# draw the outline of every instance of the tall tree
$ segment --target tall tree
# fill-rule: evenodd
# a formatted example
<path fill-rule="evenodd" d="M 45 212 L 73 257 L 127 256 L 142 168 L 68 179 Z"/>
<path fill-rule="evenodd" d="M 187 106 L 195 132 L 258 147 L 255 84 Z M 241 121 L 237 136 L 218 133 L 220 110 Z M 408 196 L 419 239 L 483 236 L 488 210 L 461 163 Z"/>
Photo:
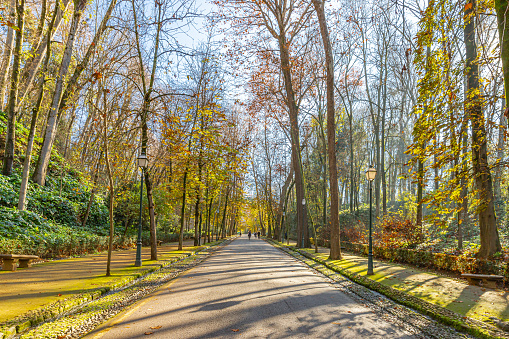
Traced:
<path fill-rule="evenodd" d="M 483 258 L 487 258 L 498 252 L 502 251 L 498 233 L 494 205 L 493 187 L 491 173 L 488 161 L 488 144 L 480 89 L 478 57 L 478 48 L 476 38 L 476 11 L 477 5 L 475 0 L 466 0 L 464 19 L 465 21 L 464 34 L 466 53 L 466 97 L 465 108 L 472 127 L 472 161 L 474 178 L 481 205 L 478 212 L 479 219 L 481 246 L 477 256 Z"/>
<path fill-rule="evenodd" d="M 33 180 L 40 185 L 45 185 L 46 176 L 52 150 L 57 128 L 60 104 L 66 76 L 69 70 L 74 44 L 81 19 L 87 4 L 87 0 L 74 0 L 74 11 L 71 24 L 69 31 L 67 40 L 55 85 L 52 102 L 48 114 L 47 123 L 45 129 L 43 142 L 35 170 L 33 176 Z"/>
<path fill-rule="evenodd" d="M 506 102 L 509 100 L 509 33 L 509 24 L 508 20 L 509 8 L 509 0 L 495 0 L 494 3 L 497 17 L 499 37 L 500 51 L 503 70 L 505 94 Z M 506 109 L 505 114 L 509 119 L 509 110 Z"/>
<path fill-rule="evenodd" d="M 3 165 L 2 175 L 11 175 L 14 159 L 14 154 L 16 138 L 16 122 L 18 111 L 18 88 L 22 48 L 25 22 L 25 0 L 17 0 L 16 2 L 17 24 L 14 55 L 10 88 L 7 112 L 7 127 Z"/>
<path fill-rule="evenodd" d="M 327 78 L 326 82 L 327 86 L 327 141 L 328 147 L 330 195 L 331 205 L 330 213 L 331 235 L 331 242 L 330 259 L 335 260 L 341 259 L 340 233 L 339 216 L 339 195 L 336 160 L 336 133 L 335 114 L 334 91 L 334 63 L 324 7 L 324 1 L 318 0 L 313 0 L 313 4 L 317 15 L 325 53 L 326 73 Z"/>

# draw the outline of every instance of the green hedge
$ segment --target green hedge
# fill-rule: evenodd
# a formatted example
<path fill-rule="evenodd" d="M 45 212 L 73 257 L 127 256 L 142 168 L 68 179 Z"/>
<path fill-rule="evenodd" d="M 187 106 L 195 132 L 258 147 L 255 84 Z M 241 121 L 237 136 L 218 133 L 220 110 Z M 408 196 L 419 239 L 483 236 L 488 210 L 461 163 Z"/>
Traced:
<path fill-rule="evenodd" d="M 465 273 L 491 274 L 502 275 L 505 277 L 505 282 L 509 282 L 509 272 L 507 263 L 497 260 L 490 260 L 473 258 L 440 253 L 435 253 L 427 251 L 422 251 L 404 248 L 382 248 L 377 246 L 373 246 L 373 256 L 377 258 L 405 264 L 409 264 L 418 267 L 425 267 L 439 270 L 443 270 L 460 274 Z M 348 251 L 367 256 L 368 254 L 368 245 L 344 242 L 341 242 L 342 246 Z"/>
<path fill-rule="evenodd" d="M 99 235 L 87 228 L 75 227 L 58 224 L 53 221 L 40 216 L 37 213 L 29 211 L 19 211 L 15 208 L 11 208 L 0 206 L 0 253 L 29 254 L 33 254 L 45 258 L 73 255 L 78 255 L 107 249 L 108 245 L 108 236 Z M 115 247 L 128 247 L 134 245 L 134 238 L 115 236 L 114 241 Z"/>

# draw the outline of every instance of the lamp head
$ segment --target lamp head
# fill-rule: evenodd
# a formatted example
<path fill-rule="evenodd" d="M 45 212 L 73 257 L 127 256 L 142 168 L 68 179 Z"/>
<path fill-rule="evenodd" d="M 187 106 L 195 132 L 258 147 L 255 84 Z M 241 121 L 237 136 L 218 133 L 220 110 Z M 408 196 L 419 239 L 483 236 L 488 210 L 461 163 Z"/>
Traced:
<path fill-rule="evenodd" d="M 375 178 L 377 173 L 376 169 L 372 166 L 370 166 L 365 172 L 367 180 L 369 181 L 373 181 Z"/>
<path fill-rule="evenodd" d="M 142 153 L 142 154 L 139 155 L 137 159 L 138 163 L 138 167 L 144 168 L 147 167 L 148 163 L 148 159 L 146 155 Z"/>

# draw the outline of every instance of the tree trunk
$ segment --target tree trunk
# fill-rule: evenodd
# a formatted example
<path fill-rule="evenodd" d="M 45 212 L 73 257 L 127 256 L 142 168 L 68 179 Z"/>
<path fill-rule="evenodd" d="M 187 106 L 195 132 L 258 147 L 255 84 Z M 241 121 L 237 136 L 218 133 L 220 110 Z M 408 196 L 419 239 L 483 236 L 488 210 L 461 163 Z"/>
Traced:
<path fill-rule="evenodd" d="M 337 173 L 336 152 L 336 141 L 335 135 L 336 131 L 335 124 L 334 82 L 334 64 L 324 8 L 324 2 L 320 0 L 313 0 L 313 4 L 317 15 L 325 54 L 327 74 L 327 135 L 329 167 L 329 175 L 331 208 L 330 213 L 331 240 L 330 257 L 331 260 L 337 260 L 341 259 L 340 233 L 339 216 L 339 197 Z M 315 245 L 317 240 L 315 236 Z"/>
<path fill-rule="evenodd" d="M 481 258 L 488 258 L 497 252 L 501 252 L 501 247 L 497 227 L 494 206 L 494 200 L 491 175 L 487 157 L 487 138 L 484 115 L 482 109 L 482 99 L 480 95 L 479 68 L 477 61 L 477 48 L 475 26 L 475 20 L 476 0 L 467 0 L 467 4 L 471 3 L 471 6 L 466 6 L 464 18 L 465 22 L 464 31 L 464 35 L 466 51 L 466 61 L 467 91 L 465 107 L 467 114 L 472 125 L 472 157 L 474 177 L 475 182 L 481 204 L 478 214 L 479 220 L 481 246 L 477 256 Z"/>
<path fill-rule="evenodd" d="M 226 193 L 226 197 L 222 220 L 221 225 L 221 238 L 224 238 L 225 236 L 225 229 L 226 215 L 228 204 L 230 189 L 228 186 Z"/>
<path fill-rule="evenodd" d="M 179 241 L 178 250 L 182 252 L 183 246 L 183 239 L 184 225 L 185 215 L 186 195 L 186 188 L 188 171 L 188 167 L 186 165 L 186 168 L 184 172 L 182 195 L 183 193 L 182 200 L 181 213 L 180 224 Z"/>
<path fill-rule="evenodd" d="M 197 188 L 196 191 L 195 214 L 194 212 L 194 230 L 195 234 L 194 241 L 194 246 L 198 246 L 200 242 L 200 239 L 201 235 L 199 231 L 199 217 L 200 211 L 199 213 L 200 201 L 200 197 L 199 188 Z"/>
<path fill-rule="evenodd" d="M 292 184 L 294 171 L 292 167 L 288 176 L 282 188 L 280 196 L 279 209 L 281 211 L 279 215 L 279 227 L 281 230 L 280 234 L 281 233 L 283 232 L 283 222 L 284 218 L 283 214 L 285 210 L 285 207 L 288 194 L 287 193 L 291 184 Z"/>
<path fill-rule="evenodd" d="M 421 236 L 423 236 L 423 204 L 422 205 L 423 197 L 423 189 L 425 184 L 424 171 L 424 165 L 422 160 L 419 156 L 417 168 L 417 193 L 416 202 L 417 206 L 416 217 L 416 224 L 421 232 Z M 426 55 L 426 73 L 430 72 L 429 67 L 430 48 L 431 47 L 427 46 Z M 425 106 L 423 110 L 427 110 L 427 106 Z M 424 149 L 425 145 L 420 146 Z"/>
<path fill-rule="evenodd" d="M 156 33 L 154 44 L 154 52 L 149 82 L 147 87 L 145 76 L 145 69 L 140 44 L 138 28 L 138 24 L 134 0 L 131 2 L 134 18 L 134 22 L 135 38 L 142 83 L 143 99 L 140 115 L 141 129 L 142 134 L 141 143 L 141 150 L 142 154 L 147 155 L 148 139 L 148 116 L 152 99 L 151 98 L 155 76 L 156 67 L 158 58 L 159 40 L 162 24 L 162 3 L 155 2 L 158 9 L 158 13 Z M 155 208 L 151 192 L 152 188 L 149 178 L 149 173 L 146 172 L 147 195 L 149 203 L 148 207 L 150 219 L 151 247 L 151 260 L 157 260 L 157 244 L 156 231 Z M 182 229 L 181 231 L 181 236 L 179 239 L 179 249 L 182 245 L 180 239 L 182 236 Z M 114 7 L 110 3 L 109 11 L 112 11 Z M 185 192 L 184 194 L 184 203 L 185 201 Z"/>
<path fill-rule="evenodd" d="M 153 189 L 149 171 L 145 171 L 145 180 L 147 195 L 148 204 L 148 208 L 150 220 L 150 233 L 151 255 L 151 260 L 157 260 L 157 237 L 156 228 L 157 226 L 156 221 L 155 208 L 153 200 Z"/>
<path fill-rule="evenodd" d="M 505 99 L 508 100 L 509 96 L 509 23 L 507 20 L 507 14 L 509 10 L 509 0 L 495 0 L 495 8 L 497 16 L 498 29 L 499 35 L 501 57 L 502 65 L 503 69 L 505 94 Z M 505 113 L 506 117 L 509 118 L 509 112 L 506 108 Z"/>
<path fill-rule="evenodd" d="M 108 9 L 105 14 L 102 20 L 100 25 L 95 34 L 93 40 L 90 44 L 85 55 L 79 65 L 77 65 L 73 73 L 68 82 L 62 97 L 59 107 L 59 114 L 64 111 L 70 98 L 76 93 L 79 88 L 78 84 L 78 80 L 81 75 L 87 66 L 97 47 L 100 42 L 102 36 L 108 27 L 107 24 L 116 5 L 117 0 L 111 0 Z"/>
<path fill-rule="evenodd" d="M 114 232 L 114 216 L 113 212 L 114 200 L 114 184 L 109 156 L 108 138 L 107 131 L 108 130 L 107 123 L 108 115 L 105 111 L 102 115 L 103 125 L 103 132 L 102 134 L 104 151 L 106 166 L 109 184 L 109 219 L 110 226 L 108 251 L 107 262 L 106 277 L 111 275 L 111 263 L 112 251 Z M 106 111 L 106 93 L 103 89 L 105 103 L 104 108 Z"/>
<path fill-rule="evenodd" d="M 43 79 L 40 86 L 38 98 L 32 112 L 32 116 L 26 151 L 23 169 L 22 179 L 20 187 L 18 206 L 18 210 L 24 210 L 25 206 L 26 196 L 28 188 L 28 183 L 32 153 L 38 116 L 43 101 L 46 82 L 47 80 L 46 73 L 51 55 L 51 46 L 49 42 L 47 42 L 49 47 L 46 51 L 46 55 L 42 71 Z M 48 31 L 52 29 L 56 18 L 56 14 L 54 14 L 48 27 Z"/>
<path fill-rule="evenodd" d="M 40 64 L 41 63 L 47 47 L 47 40 L 51 42 L 54 38 L 59 28 L 66 10 L 70 1 L 68 0 L 63 0 L 63 3 L 57 0 L 54 9 L 54 14 L 56 18 L 53 26 L 53 30 L 47 30 L 46 39 L 42 39 L 41 44 L 33 46 L 33 47 L 30 53 L 31 57 L 29 57 L 25 64 L 21 78 L 20 85 L 20 96 L 24 98 L 29 91 L 37 74 Z"/>
<path fill-rule="evenodd" d="M 295 174 L 297 221 L 297 237 L 298 235 L 297 247 L 309 247 L 309 241 L 306 209 L 304 208 L 305 200 L 305 191 L 300 151 L 299 127 L 298 122 L 298 108 L 296 104 L 292 80 L 290 61 L 290 57 L 288 49 L 288 44 L 284 35 L 279 36 L 279 45 L 281 64 L 281 68 L 284 78 L 284 82 L 288 107 L 289 109 L 290 129 L 292 152 L 292 161 L 294 168 Z"/>
<path fill-rule="evenodd" d="M 19 71 L 22 54 L 21 56 L 22 49 L 24 29 L 25 0 L 20 0 L 20 2 L 17 1 L 17 27 L 20 29 L 16 31 L 16 38 L 14 56 L 12 71 L 10 91 L 7 114 L 7 127 L 3 165 L 3 175 L 11 176 L 14 158 L 14 153 L 16 137 L 16 120 L 18 112 L 17 98 L 18 94 Z"/>
<path fill-rule="evenodd" d="M 66 45 L 63 54 L 58 77 L 56 81 L 54 94 L 51 106 L 48 115 L 48 119 L 43 142 L 35 171 L 33 176 L 33 180 L 40 185 L 44 185 L 53 145 L 58 121 L 59 106 L 63 89 L 63 84 L 68 71 L 72 55 L 74 42 L 77 30 L 81 20 L 82 15 L 86 6 L 87 2 L 86 0 L 75 0 L 74 3 L 75 8 Z"/>
<path fill-rule="evenodd" d="M 13 51 L 14 43 L 14 31 L 12 27 L 7 27 L 7 34 L 3 56 L 2 58 L 0 82 L 0 109 L 5 111 L 4 105 L 8 79 Z M 16 18 L 16 0 L 11 0 L 9 6 L 9 21 L 15 22 Z"/>
<path fill-rule="evenodd" d="M 92 188 L 90 197 L 85 214 L 83 218 L 82 225 L 82 227 L 85 227 L 87 221 L 90 214 L 91 207 L 93 203 L 95 195 L 100 165 L 100 164 L 103 154 L 101 151 L 99 159 L 96 166 L 92 184 Z"/>
<path fill-rule="evenodd" d="M 211 214 L 212 210 L 213 198 L 210 198 L 210 201 L 208 205 L 207 218 L 206 224 L 207 232 L 207 242 L 210 243 L 211 241 Z"/>
<path fill-rule="evenodd" d="M 502 98 L 501 103 L 501 108 L 502 114 L 500 115 L 499 128 L 497 147 L 497 161 L 503 162 L 504 158 L 504 150 L 505 144 L 504 133 L 507 128 L 507 119 L 504 114 L 505 108 L 505 104 L 506 100 Z M 503 166 L 501 164 L 497 164 L 495 171 L 495 177 L 493 182 L 494 186 L 494 192 L 495 202 L 502 201 L 501 188 L 500 184 L 502 179 L 503 170 Z"/>

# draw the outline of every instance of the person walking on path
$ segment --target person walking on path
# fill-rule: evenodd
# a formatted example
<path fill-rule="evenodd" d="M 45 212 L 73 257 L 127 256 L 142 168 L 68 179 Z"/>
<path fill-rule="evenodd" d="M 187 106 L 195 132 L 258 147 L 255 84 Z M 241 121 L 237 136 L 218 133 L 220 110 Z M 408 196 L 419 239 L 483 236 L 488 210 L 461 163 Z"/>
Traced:
<path fill-rule="evenodd" d="M 249 241 L 251 238 L 251 232 L 249 229 L 248 234 Z"/>

